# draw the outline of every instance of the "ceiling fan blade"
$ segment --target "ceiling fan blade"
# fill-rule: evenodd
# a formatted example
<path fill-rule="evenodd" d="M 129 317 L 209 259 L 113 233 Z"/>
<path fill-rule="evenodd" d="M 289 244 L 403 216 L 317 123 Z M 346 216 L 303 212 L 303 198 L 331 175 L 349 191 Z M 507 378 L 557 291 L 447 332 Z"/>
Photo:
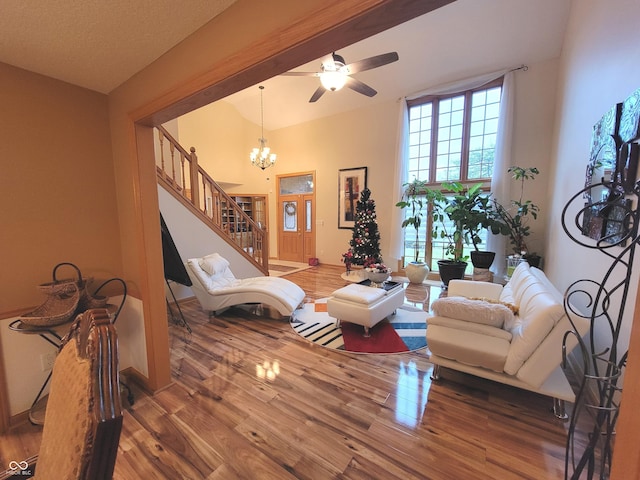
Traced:
<path fill-rule="evenodd" d="M 287 72 L 282 73 L 279 75 L 286 76 L 319 76 L 319 72 L 303 72 L 289 71 Z"/>
<path fill-rule="evenodd" d="M 387 53 L 371 57 L 352 63 L 346 66 L 350 74 L 358 73 L 359 72 L 369 70 L 375 68 L 397 61 L 399 57 L 396 51 Z"/>
<path fill-rule="evenodd" d="M 376 90 L 364 83 L 352 77 L 347 77 L 345 85 L 355 91 L 369 97 L 373 97 L 377 94 Z"/>
<path fill-rule="evenodd" d="M 316 90 L 312 96 L 309 101 L 309 103 L 316 102 L 325 92 L 326 90 L 321 84 Z"/>

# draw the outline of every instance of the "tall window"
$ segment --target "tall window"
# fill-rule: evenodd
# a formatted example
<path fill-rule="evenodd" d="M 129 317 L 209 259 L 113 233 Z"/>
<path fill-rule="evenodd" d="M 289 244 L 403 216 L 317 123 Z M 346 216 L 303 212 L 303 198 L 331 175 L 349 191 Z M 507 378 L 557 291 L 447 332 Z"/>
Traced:
<path fill-rule="evenodd" d="M 502 86 L 502 77 L 479 88 L 453 94 L 426 96 L 409 101 L 409 156 L 407 177 L 410 181 L 415 178 L 427 181 L 432 188 L 437 188 L 441 183 L 454 181 L 470 184 L 483 183 L 485 191 L 489 192 L 493 166 L 498 124 Z M 419 257 L 427 262 L 433 270 L 437 270 L 437 260 L 444 258 L 445 245 L 431 238 L 431 222 L 424 222 L 421 228 L 418 244 L 415 244 L 415 235 L 407 235 L 404 244 L 405 258 L 415 258 L 415 249 L 419 249 Z"/>

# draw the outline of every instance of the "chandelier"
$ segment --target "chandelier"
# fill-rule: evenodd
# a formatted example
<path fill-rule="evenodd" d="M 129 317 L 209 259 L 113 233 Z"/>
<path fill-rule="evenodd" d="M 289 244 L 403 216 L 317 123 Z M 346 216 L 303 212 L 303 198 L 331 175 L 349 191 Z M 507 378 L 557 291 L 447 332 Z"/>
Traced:
<path fill-rule="evenodd" d="M 273 165 L 276 160 L 276 154 L 270 152 L 270 148 L 265 146 L 267 141 L 264 137 L 263 112 L 263 92 L 264 86 L 259 86 L 260 92 L 261 114 L 261 137 L 258 139 L 260 146 L 252 149 L 250 156 L 251 164 L 260 168 L 263 170 Z"/>

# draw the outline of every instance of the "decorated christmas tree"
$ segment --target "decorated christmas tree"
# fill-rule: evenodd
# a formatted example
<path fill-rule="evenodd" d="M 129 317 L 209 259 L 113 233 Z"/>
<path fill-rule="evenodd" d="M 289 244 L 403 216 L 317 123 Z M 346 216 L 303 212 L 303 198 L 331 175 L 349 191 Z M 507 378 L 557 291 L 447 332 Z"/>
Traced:
<path fill-rule="evenodd" d="M 353 236 L 350 242 L 350 252 L 352 252 L 352 263 L 356 265 L 365 265 L 365 263 L 382 263 L 380 251 L 380 235 L 377 222 L 375 207 L 375 202 L 370 198 L 371 192 L 366 188 L 362 190 L 360 198 L 356 204 L 355 221 L 353 232 Z"/>

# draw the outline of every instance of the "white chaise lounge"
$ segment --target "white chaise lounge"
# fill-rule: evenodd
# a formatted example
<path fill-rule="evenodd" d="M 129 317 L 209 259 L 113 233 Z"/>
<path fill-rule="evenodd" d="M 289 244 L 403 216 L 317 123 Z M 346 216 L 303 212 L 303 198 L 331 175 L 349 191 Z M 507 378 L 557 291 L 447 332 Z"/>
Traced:
<path fill-rule="evenodd" d="M 282 316 L 290 316 L 303 302 L 305 295 L 304 291 L 297 285 L 290 281 L 283 278 L 266 276 L 241 279 L 236 278 L 229 267 L 229 262 L 217 253 L 213 253 L 204 257 L 188 259 L 186 266 L 187 271 L 193 283 L 192 290 L 204 310 L 214 313 L 235 305 L 259 303 L 275 307 Z"/>

